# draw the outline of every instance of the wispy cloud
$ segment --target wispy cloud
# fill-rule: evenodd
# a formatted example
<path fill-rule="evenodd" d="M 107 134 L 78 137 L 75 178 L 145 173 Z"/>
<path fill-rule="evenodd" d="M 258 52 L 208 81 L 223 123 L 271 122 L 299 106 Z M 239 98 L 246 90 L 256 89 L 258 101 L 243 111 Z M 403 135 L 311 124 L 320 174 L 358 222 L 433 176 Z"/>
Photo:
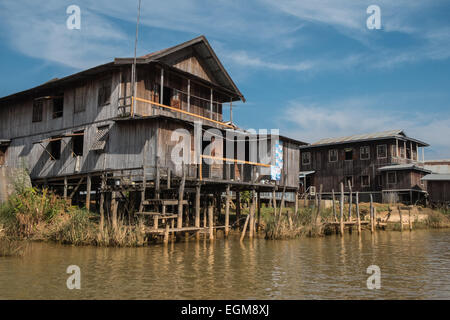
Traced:
<path fill-rule="evenodd" d="M 450 158 L 450 140 L 446 137 L 450 136 L 450 112 L 444 113 L 428 113 L 408 111 L 396 111 L 399 109 L 384 106 L 380 108 L 381 101 L 380 97 L 352 97 L 323 104 L 298 101 L 289 102 L 280 120 L 288 124 L 288 131 L 290 135 L 304 141 L 314 142 L 323 138 L 344 136 L 395 129 L 403 129 L 409 135 L 432 144 L 428 152 L 432 158 Z"/>

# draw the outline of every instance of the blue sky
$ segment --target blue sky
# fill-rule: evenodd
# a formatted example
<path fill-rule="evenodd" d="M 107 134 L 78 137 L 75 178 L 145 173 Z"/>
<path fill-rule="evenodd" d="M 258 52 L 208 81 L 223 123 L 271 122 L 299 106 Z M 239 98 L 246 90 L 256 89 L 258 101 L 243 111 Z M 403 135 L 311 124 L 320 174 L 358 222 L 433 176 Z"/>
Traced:
<path fill-rule="evenodd" d="M 138 54 L 144 54 L 180 43 L 202 34 L 206 36 L 232 77 L 247 99 L 247 103 L 238 105 L 234 110 L 234 121 L 243 128 L 279 128 L 282 134 L 309 142 L 325 138 L 392 129 L 404 129 L 408 135 L 426 141 L 432 145 L 426 152 L 426 159 L 450 158 L 450 1 L 421 1 L 399 0 L 394 1 L 272 0 L 159 1 L 142 0 L 142 10 Z M 0 96 L 29 88 L 56 77 L 60 77 L 112 60 L 116 57 L 132 56 L 133 51 L 137 1 L 101 0 L 86 1 L 49 0 L 42 2 L 28 0 L 16 1 L 5 0 L 0 3 L 0 66 L 3 74 L 0 80 Z M 66 29 L 66 8 L 73 3 L 81 8 L 81 30 Z M 367 7 L 373 4 L 380 6 L 382 27 L 379 31 L 366 28 Z"/>

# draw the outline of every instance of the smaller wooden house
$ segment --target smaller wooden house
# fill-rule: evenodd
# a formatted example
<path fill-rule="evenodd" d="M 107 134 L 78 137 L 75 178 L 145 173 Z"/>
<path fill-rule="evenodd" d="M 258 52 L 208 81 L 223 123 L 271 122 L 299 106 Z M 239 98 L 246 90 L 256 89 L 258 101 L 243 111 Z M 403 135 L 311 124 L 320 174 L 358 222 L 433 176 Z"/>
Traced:
<path fill-rule="evenodd" d="M 438 174 L 435 173 L 424 176 L 421 180 L 428 185 L 427 186 L 429 194 L 429 199 L 432 203 L 437 204 L 450 204 L 450 174 Z"/>
<path fill-rule="evenodd" d="M 346 192 L 350 191 L 349 184 L 354 192 L 359 192 L 362 200 L 368 200 L 371 193 L 376 201 L 393 202 L 397 201 L 408 202 L 414 202 L 423 198 L 426 193 L 426 183 L 420 179 L 431 171 L 422 167 L 419 157 L 422 148 L 422 162 L 424 157 L 423 149 L 429 144 L 407 136 L 403 130 L 391 130 L 375 133 L 350 136 L 346 137 L 323 139 L 309 145 L 300 147 L 301 151 L 301 165 L 300 179 L 306 192 L 311 185 L 317 189 L 322 185 L 325 198 L 330 195 L 333 191 L 338 192 L 340 188 L 340 183 L 344 183 Z"/>

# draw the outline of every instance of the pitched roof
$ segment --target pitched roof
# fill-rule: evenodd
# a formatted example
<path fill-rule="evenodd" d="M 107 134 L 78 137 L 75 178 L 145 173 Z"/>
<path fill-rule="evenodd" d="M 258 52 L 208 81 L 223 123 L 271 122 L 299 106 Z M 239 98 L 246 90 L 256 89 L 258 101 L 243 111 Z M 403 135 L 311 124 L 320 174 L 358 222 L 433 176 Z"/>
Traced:
<path fill-rule="evenodd" d="M 429 174 L 425 176 L 420 180 L 427 181 L 450 181 L 450 174 Z"/>
<path fill-rule="evenodd" d="M 136 59 L 136 62 L 140 64 L 144 64 L 152 62 L 164 62 L 164 59 L 174 53 L 187 48 L 192 47 L 195 52 L 204 62 L 209 70 L 215 71 L 215 80 L 217 84 L 235 93 L 245 102 L 245 99 L 243 95 L 237 87 L 218 58 L 205 36 L 202 35 L 193 39 L 177 45 L 142 56 Z M 116 58 L 114 62 L 117 64 L 127 64 L 133 62 L 134 58 Z"/>
<path fill-rule="evenodd" d="M 416 142 L 421 146 L 430 146 L 426 143 L 409 137 L 405 134 L 404 130 L 387 130 L 389 131 L 375 132 L 377 133 L 361 134 L 348 136 L 335 138 L 328 138 L 322 139 L 311 144 L 306 147 L 324 146 L 329 145 L 342 144 L 359 142 L 379 140 L 394 138 Z"/>
<path fill-rule="evenodd" d="M 241 100 L 245 102 L 245 98 L 233 81 L 223 66 L 207 40 L 203 35 L 196 38 L 169 48 L 157 51 L 137 58 L 136 61 L 137 64 L 144 64 L 154 62 L 164 64 L 164 58 L 183 49 L 190 47 L 204 60 L 207 67 L 214 72 L 216 83 L 213 84 L 224 88 L 235 94 L 234 100 Z M 111 69 L 119 66 L 133 63 L 134 58 L 115 58 L 113 62 L 106 63 L 59 79 L 55 78 L 48 81 L 35 87 L 0 98 L 0 102 L 22 95 L 30 94 L 34 94 L 39 91 L 47 89 L 51 89 L 63 84 L 88 77 Z"/>

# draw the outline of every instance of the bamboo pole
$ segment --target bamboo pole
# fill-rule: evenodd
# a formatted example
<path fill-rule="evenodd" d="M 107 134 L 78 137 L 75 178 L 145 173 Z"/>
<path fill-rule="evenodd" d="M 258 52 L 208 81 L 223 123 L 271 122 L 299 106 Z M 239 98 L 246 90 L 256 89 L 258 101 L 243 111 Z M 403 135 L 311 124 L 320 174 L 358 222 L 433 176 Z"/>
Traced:
<path fill-rule="evenodd" d="M 255 202 L 254 191 L 252 191 L 251 194 L 251 202 L 249 210 L 250 219 L 249 220 L 249 238 L 252 239 L 254 234 L 254 225 L 255 221 L 254 220 Z"/>
<path fill-rule="evenodd" d="M 403 221 L 402 214 L 400 206 L 398 206 L 399 215 L 400 219 L 400 230 L 402 233 L 403 229 Z"/>
<path fill-rule="evenodd" d="M 236 224 L 238 228 L 240 228 L 241 210 L 241 208 L 240 193 L 238 189 L 235 193 L 236 195 Z"/>
<path fill-rule="evenodd" d="M 371 233 L 375 232 L 374 231 L 374 211 L 373 200 L 373 196 L 374 195 L 370 194 L 370 219 Z"/>
<path fill-rule="evenodd" d="M 243 240 L 245 236 L 246 231 L 250 216 L 251 215 L 248 215 L 245 221 L 242 233 L 241 234 L 240 241 L 244 241 Z"/>
<path fill-rule="evenodd" d="M 104 190 L 105 186 L 105 178 L 102 174 L 101 188 L 100 193 L 100 205 L 99 203 L 100 209 L 100 223 L 99 227 L 100 231 L 103 231 L 104 227 L 104 202 L 105 194 Z"/>
<path fill-rule="evenodd" d="M 359 199 L 359 192 L 356 192 L 356 207 L 357 223 L 357 228 L 358 234 L 361 234 L 361 221 L 360 216 Z"/>
<path fill-rule="evenodd" d="M 295 192 L 294 196 L 295 196 L 294 214 L 296 217 L 298 213 L 299 204 L 299 201 L 298 196 L 299 198 L 299 193 L 298 188 Z"/>
<path fill-rule="evenodd" d="M 117 230 L 117 216 L 118 206 L 116 198 L 116 192 L 112 192 L 111 208 L 112 214 L 112 226 L 113 230 Z"/>
<path fill-rule="evenodd" d="M 336 222 L 338 221 L 337 218 L 336 210 L 335 197 L 334 188 L 332 191 L 332 206 L 334 218 L 335 223 Z"/>
<path fill-rule="evenodd" d="M 340 233 L 342 237 L 344 233 L 344 223 L 343 219 L 344 205 L 344 185 L 341 181 L 340 186 Z"/>
<path fill-rule="evenodd" d="M 183 201 L 185 182 L 186 177 L 185 166 L 183 162 L 182 167 L 182 179 L 179 188 L 179 196 L 178 207 L 178 211 L 177 228 L 182 228 L 183 216 Z"/>
<path fill-rule="evenodd" d="M 411 209 L 409 209 L 409 230 L 412 231 L 412 226 L 411 213 Z"/>
<path fill-rule="evenodd" d="M 319 188 L 318 202 L 316 218 L 315 223 L 316 227 L 318 223 L 321 218 L 321 202 L 323 186 L 322 183 Z"/>
<path fill-rule="evenodd" d="M 67 200 L 68 188 L 68 181 L 67 177 L 64 177 L 64 195 L 63 193 L 64 200 Z"/>
<path fill-rule="evenodd" d="M 198 184 L 196 185 L 195 204 L 195 226 L 196 228 L 200 228 L 200 220 L 201 202 L 201 188 L 200 184 Z M 197 230 L 196 235 L 196 237 L 198 240 L 200 235 L 198 231 Z"/>
<path fill-rule="evenodd" d="M 209 205 L 208 210 L 209 229 L 209 239 L 212 240 L 214 239 L 214 234 L 213 229 L 214 231 L 213 225 L 214 227 L 213 215 L 214 209 L 213 205 Z"/>
<path fill-rule="evenodd" d="M 227 185 L 226 190 L 225 215 L 225 237 L 228 237 L 229 231 L 229 224 L 230 198 L 230 185 Z"/>
<path fill-rule="evenodd" d="M 91 185 L 91 176 L 89 173 L 87 176 L 86 193 L 85 206 L 88 211 L 90 210 L 90 203 Z"/>
<path fill-rule="evenodd" d="M 255 229 L 257 233 L 260 228 L 261 224 L 261 202 L 260 193 L 258 190 L 257 195 L 257 203 L 257 228 L 255 228 Z"/>
<path fill-rule="evenodd" d="M 352 220 L 352 204 L 353 198 L 351 181 L 349 180 L 348 179 L 349 195 L 349 208 L 348 221 L 351 222 Z"/>

